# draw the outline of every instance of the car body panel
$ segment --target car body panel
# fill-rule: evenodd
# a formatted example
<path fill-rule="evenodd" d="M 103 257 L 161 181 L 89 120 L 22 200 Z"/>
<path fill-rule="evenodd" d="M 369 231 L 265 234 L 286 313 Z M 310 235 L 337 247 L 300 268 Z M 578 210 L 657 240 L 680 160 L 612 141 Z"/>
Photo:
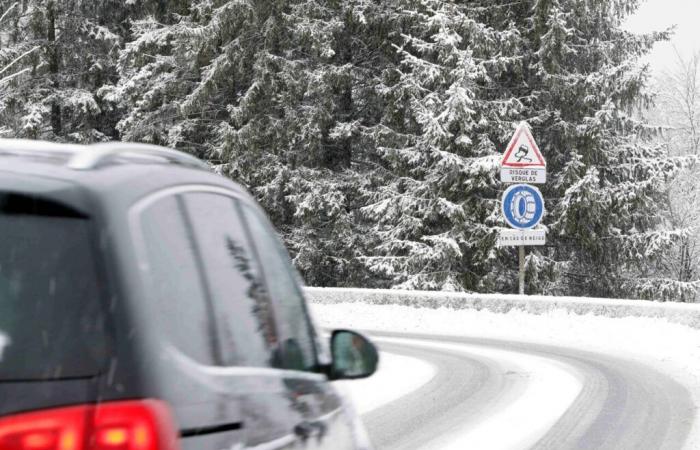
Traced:
<path fill-rule="evenodd" d="M 142 238 L 138 231 L 138 216 L 144 206 L 155 198 L 186 192 L 215 192 L 235 198 L 253 208 L 259 208 L 251 196 L 237 184 L 209 172 L 168 164 L 113 164 L 93 170 L 75 171 L 55 162 L 46 163 L 36 159 L 12 158 L 11 163 L 0 169 L 0 191 L 12 189 L 44 195 L 71 205 L 89 215 L 95 226 L 95 244 L 107 321 L 109 356 L 98 374 L 86 379 L 25 383 L 0 383 L 0 415 L 48 407 L 135 398 L 154 398 L 166 400 L 172 408 L 182 436 L 182 449 L 327 449 L 340 450 L 357 448 L 353 432 L 353 416 L 346 410 L 343 400 L 324 374 L 270 368 L 209 366 L 195 361 L 159 337 L 158 317 L 152 303 L 148 284 L 144 282 Z"/>

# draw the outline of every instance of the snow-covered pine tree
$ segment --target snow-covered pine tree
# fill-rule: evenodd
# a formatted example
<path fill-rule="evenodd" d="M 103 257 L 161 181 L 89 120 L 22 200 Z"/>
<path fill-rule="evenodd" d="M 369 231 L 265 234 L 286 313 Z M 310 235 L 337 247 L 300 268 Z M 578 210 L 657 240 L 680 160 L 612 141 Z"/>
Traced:
<path fill-rule="evenodd" d="M 128 43 L 120 58 L 121 81 L 106 95 L 115 100 L 122 99 L 126 114 L 118 125 L 124 139 L 157 143 L 186 150 L 209 159 L 218 171 L 246 185 L 262 204 L 285 237 L 299 268 L 308 282 L 318 285 L 350 284 L 359 238 L 353 227 L 352 213 L 362 197 L 354 194 L 365 182 L 350 169 L 351 151 L 349 137 L 353 124 L 351 65 L 347 58 L 347 43 L 337 39 L 342 32 L 340 7 L 332 2 L 310 1 L 251 1 L 193 0 L 180 2 L 179 9 L 168 8 L 169 15 L 158 18 L 152 9 L 133 25 L 134 40 Z"/>
<path fill-rule="evenodd" d="M 41 138 L 62 141 L 66 140 L 79 142 L 103 140 L 114 136 L 115 117 L 103 108 L 95 94 L 102 85 L 112 82 L 116 78 L 115 61 L 120 42 L 119 21 L 126 13 L 121 1 L 105 0 L 98 2 L 82 0 L 29 0 L 18 2 L 3 0 L 0 4 L 0 10 L 6 12 L 0 25 L 3 31 L 0 40 L 0 65 L 11 63 L 18 75 L 3 86 L 0 107 L 0 132 L 6 137 Z"/>
<path fill-rule="evenodd" d="M 654 297 L 664 280 L 648 272 L 648 261 L 660 256 L 681 234 L 665 227 L 663 220 L 663 184 L 684 163 L 668 158 L 662 148 L 648 144 L 649 127 L 633 118 L 633 109 L 650 101 L 644 90 L 648 72 L 639 60 L 665 33 L 636 36 L 621 29 L 622 20 L 637 8 L 638 1 L 610 1 L 538 0 L 531 2 L 471 2 L 467 4 L 436 0 L 395 2 L 386 12 L 386 23 L 394 26 L 395 47 L 401 63 L 386 67 L 378 90 L 386 112 L 375 129 L 376 154 L 387 173 L 385 182 L 362 210 L 364 218 L 374 221 L 378 247 L 363 260 L 396 287 L 506 291 L 511 289 L 515 259 L 512 249 L 494 249 L 495 228 L 501 224 L 497 207 L 500 185 L 495 182 L 496 154 L 502 151 L 518 120 L 529 121 L 549 163 L 549 182 L 544 188 L 549 213 L 544 222 L 550 228 L 548 248 L 534 250 L 528 261 L 528 271 L 538 273 L 528 290 L 588 295 Z"/>
<path fill-rule="evenodd" d="M 381 14 L 363 12 L 365 17 L 381 17 L 393 27 L 391 51 L 396 55 L 383 69 L 375 89 L 384 108 L 378 121 L 366 133 L 375 149 L 372 157 L 386 173 L 378 178 L 383 183 L 365 200 L 368 204 L 361 209 L 362 217 L 373 224 L 373 238 L 378 244 L 362 260 L 371 271 L 396 288 L 488 291 L 496 288 L 500 265 L 494 247 L 495 234 L 500 223 L 496 172 L 499 156 L 497 145 L 509 134 L 522 109 L 522 104 L 516 99 L 491 94 L 500 78 L 493 73 L 508 70 L 516 63 L 519 37 L 515 28 L 496 30 L 474 20 L 471 7 L 451 1 L 399 1 Z"/>
<path fill-rule="evenodd" d="M 237 13 L 241 14 L 240 22 L 245 20 L 245 2 L 221 2 L 180 0 L 174 1 L 150 0 L 133 0 L 134 12 L 130 17 L 130 38 L 120 52 L 118 61 L 119 79 L 115 85 L 107 86 L 100 91 L 100 96 L 124 112 L 117 126 L 122 140 L 153 143 L 183 149 L 205 158 L 211 149 L 215 147 L 210 125 L 201 125 L 215 122 L 216 118 L 226 114 L 226 103 L 213 100 L 211 105 L 192 114 L 183 111 L 183 105 L 192 92 L 200 83 L 200 78 L 206 78 L 207 61 L 212 52 L 218 52 L 221 37 L 220 28 L 233 27 L 232 18 Z M 215 3 L 225 5 L 220 8 L 214 8 Z M 236 79 L 228 80 L 235 85 Z"/>
<path fill-rule="evenodd" d="M 588 2 L 565 0 L 537 0 L 534 4 L 531 25 L 522 32 L 532 44 L 532 53 L 528 56 L 522 82 L 531 88 L 526 116 L 532 125 L 548 160 L 551 177 L 544 191 L 548 201 L 551 248 L 540 256 L 553 264 L 551 292 L 609 297 L 634 297 L 657 298 L 662 290 L 663 278 L 646 271 L 650 262 L 662 255 L 681 236 L 681 231 L 665 228 L 663 195 L 665 182 L 684 164 L 682 160 L 669 158 L 664 149 L 649 142 L 650 127 L 633 117 L 634 109 L 648 105 L 650 99 L 644 89 L 648 79 L 648 68 L 639 60 L 659 40 L 666 38 L 666 32 L 637 36 L 621 29 L 622 21 L 638 7 L 637 0 L 620 1 L 600 0 Z"/>
<path fill-rule="evenodd" d="M 5 54 L 0 69 L 0 89 L 4 89 L 7 84 L 15 78 L 29 71 L 29 68 L 18 68 L 21 61 L 39 49 L 36 47 L 32 47 L 10 59 L 9 55 Z M 19 5 L 18 1 L 7 6 L 3 6 L 4 9 L 0 9 L 0 32 L 7 36 L 10 32 L 9 18 L 12 14 L 16 14 L 16 10 Z"/>

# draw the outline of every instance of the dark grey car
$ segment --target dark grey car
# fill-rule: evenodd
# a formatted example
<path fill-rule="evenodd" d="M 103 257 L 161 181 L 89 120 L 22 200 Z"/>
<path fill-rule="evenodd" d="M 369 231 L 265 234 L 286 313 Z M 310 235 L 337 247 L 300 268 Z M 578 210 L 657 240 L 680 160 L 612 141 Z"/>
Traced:
<path fill-rule="evenodd" d="M 137 144 L 63 145 L 28 141 L 0 141 L 0 449 L 200 449 L 356 449 L 368 447 L 358 419 L 328 381 L 335 379 L 365 377 L 374 372 L 379 356 L 370 341 L 350 331 L 333 332 L 330 356 L 310 321 L 303 295 L 287 255 L 261 209 L 238 185 L 210 172 L 202 161 L 175 151 Z"/>

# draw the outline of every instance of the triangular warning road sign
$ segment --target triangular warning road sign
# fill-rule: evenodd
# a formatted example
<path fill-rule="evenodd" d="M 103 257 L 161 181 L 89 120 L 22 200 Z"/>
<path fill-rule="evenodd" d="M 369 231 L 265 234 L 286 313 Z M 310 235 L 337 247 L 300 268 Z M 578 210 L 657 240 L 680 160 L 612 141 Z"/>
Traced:
<path fill-rule="evenodd" d="M 546 167 L 546 162 L 537 145 L 526 122 L 522 122 L 516 130 L 508 145 L 501 161 L 501 166 L 506 167 L 525 168 Z"/>

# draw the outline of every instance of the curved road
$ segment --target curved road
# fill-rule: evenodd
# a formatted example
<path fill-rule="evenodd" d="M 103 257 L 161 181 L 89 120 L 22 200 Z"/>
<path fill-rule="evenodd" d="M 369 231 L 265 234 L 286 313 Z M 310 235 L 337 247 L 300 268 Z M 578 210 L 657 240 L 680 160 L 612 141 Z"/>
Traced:
<path fill-rule="evenodd" d="M 362 416 L 377 450 L 464 448 L 456 435 L 472 428 L 478 431 L 484 416 L 494 416 L 509 408 L 509 404 L 523 395 L 532 374 L 503 360 L 499 355 L 519 355 L 563 367 L 578 383 L 570 401 L 544 430 L 514 445 L 512 441 L 508 445 L 508 434 L 519 428 L 517 423 L 501 423 L 493 441 L 480 441 L 476 450 L 487 450 L 491 448 L 575 449 L 588 450 L 599 449 L 622 450 L 682 449 L 696 410 L 686 389 L 671 379 L 643 365 L 605 355 L 557 347 L 449 336 L 433 336 L 378 332 L 368 332 L 383 351 L 424 360 L 437 368 L 436 375 L 427 383 L 411 393 L 367 413 Z M 532 410 L 534 417 L 541 412 Z"/>

